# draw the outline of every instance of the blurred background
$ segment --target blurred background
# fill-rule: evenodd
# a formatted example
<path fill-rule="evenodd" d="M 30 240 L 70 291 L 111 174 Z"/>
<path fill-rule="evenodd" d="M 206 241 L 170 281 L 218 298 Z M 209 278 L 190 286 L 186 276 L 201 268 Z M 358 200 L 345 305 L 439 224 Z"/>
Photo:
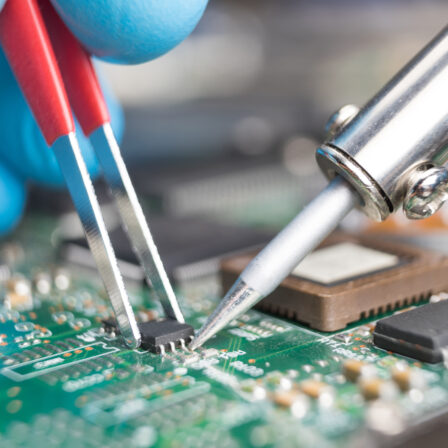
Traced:
<path fill-rule="evenodd" d="M 216 228 L 207 230 L 191 221 L 197 219 L 217 224 L 255 229 L 262 233 L 253 242 L 262 242 L 291 219 L 325 183 L 314 162 L 314 151 L 323 138 L 326 119 L 339 107 L 348 103 L 363 104 L 447 23 L 448 2 L 443 0 L 211 0 L 202 20 L 193 34 L 173 51 L 158 60 L 142 65 L 129 67 L 100 63 L 103 72 L 123 104 L 127 123 L 123 152 L 138 189 L 152 215 L 177 220 L 191 220 L 189 225 L 181 224 L 178 232 L 163 223 L 154 231 L 156 239 L 166 238 L 177 248 L 188 240 L 190 244 L 210 246 L 220 234 Z M 428 223 L 411 225 L 400 216 L 379 229 L 400 234 L 445 228 L 444 212 Z M 348 228 L 373 227 L 355 213 L 345 223 Z M 249 239 L 246 233 L 234 244 L 226 243 L 233 251 Z M 196 235 L 183 233 L 187 227 Z M 180 235 L 173 244 L 173 233 Z M 230 229 L 226 235 L 239 234 Z"/>
<path fill-rule="evenodd" d="M 127 131 L 123 146 L 129 164 L 148 164 L 143 168 L 149 189 L 166 190 L 160 194 L 169 195 L 169 184 L 176 173 L 167 180 L 163 174 L 158 174 L 160 165 L 179 165 L 179 184 L 214 176 L 218 188 L 235 213 L 239 194 L 256 194 L 237 187 L 239 181 L 249 185 L 252 181 L 259 195 L 279 196 L 292 216 L 298 209 L 298 199 L 306 199 L 322 186 L 314 162 L 314 149 L 322 139 L 325 122 L 332 112 L 348 102 L 361 105 L 447 23 L 448 2 L 441 0 L 337 0 L 211 0 L 202 21 L 191 37 L 167 55 L 150 63 L 132 67 L 103 64 L 103 70 L 126 109 Z M 194 203 L 189 189 L 173 192 L 167 206 L 180 213 L 201 211 L 205 207 L 219 207 L 210 184 L 204 186 L 210 195 L 209 204 L 204 196 Z M 303 177 L 301 198 L 291 176 Z M 230 175 L 229 186 L 217 181 L 224 173 Z M 264 187 L 255 181 L 258 171 Z M 191 178 L 184 171 L 192 169 Z M 279 162 L 274 170 L 273 161 Z M 286 191 L 290 183 L 292 191 Z"/>
<path fill-rule="evenodd" d="M 104 70 L 127 111 L 128 123 L 126 150 L 129 159 L 137 158 L 170 161 L 174 158 L 211 157 L 228 152 L 256 156 L 283 149 L 285 141 L 295 134 L 320 139 L 327 117 L 336 109 L 349 102 L 361 105 L 448 22 L 448 2 L 441 0 L 274 0 L 211 0 L 202 21 L 189 39 L 165 56 L 150 63 L 132 67 L 103 64 Z"/>

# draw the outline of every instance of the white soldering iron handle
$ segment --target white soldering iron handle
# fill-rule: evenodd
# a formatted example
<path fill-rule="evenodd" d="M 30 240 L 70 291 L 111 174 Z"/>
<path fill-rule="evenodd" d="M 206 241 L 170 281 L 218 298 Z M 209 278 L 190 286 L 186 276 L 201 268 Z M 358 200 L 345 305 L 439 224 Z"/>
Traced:
<path fill-rule="evenodd" d="M 317 160 L 320 167 L 329 179 L 340 173 L 359 192 L 363 200 L 362 208 L 367 215 L 378 221 L 386 219 L 389 214 L 397 210 L 412 186 L 412 177 L 418 169 L 420 173 L 434 166 L 439 166 L 448 160 L 448 28 L 447 26 L 360 110 L 345 108 L 345 113 L 339 113 L 343 125 L 317 151 Z M 419 181 L 421 186 L 421 175 Z"/>

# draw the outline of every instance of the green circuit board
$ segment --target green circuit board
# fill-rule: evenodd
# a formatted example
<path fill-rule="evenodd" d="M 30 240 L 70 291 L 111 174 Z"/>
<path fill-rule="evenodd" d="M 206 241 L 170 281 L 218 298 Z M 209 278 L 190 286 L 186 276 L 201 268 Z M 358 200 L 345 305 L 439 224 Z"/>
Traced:
<path fill-rule="evenodd" d="M 195 353 L 179 349 L 162 356 L 139 349 L 129 350 L 116 334 L 105 332 L 101 320 L 112 315 L 109 303 L 95 272 L 86 273 L 71 266 L 63 267 L 57 249 L 48 243 L 55 240 L 53 220 L 36 216 L 27 219 L 19 232 L 1 246 L 2 265 L 0 272 L 2 303 L 0 310 L 0 447 L 248 447 L 330 447 L 363 446 L 375 431 L 392 434 L 448 407 L 448 378 L 443 365 L 426 365 L 375 348 L 372 343 L 372 322 L 379 317 L 360 322 L 340 332 L 327 334 L 255 311 L 247 312 Z M 403 391 L 396 387 L 385 399 L 371 401 L 356 382 L 350 381 L 344 373 L 344 364 L 349 358 L 372 365 L 379 380 L 392 386 L 391 371 L 397 363 L 418 371 L 425 383 L 421 390 Z M 186 321 L 198 329 L 220 298 L 216 280 L 209 279 L 190 284 L 178 291 Z M 146 288 L 129 284 L 128 291 L 138 318 L 143 319 L 161 316 L 160 308 Z M 15 277 L 31 284 L 31 301 L 18 297 L 9 297 L 10 305 L 5 306 L 9 281 Z M 390 416 L 383 422 L 380 415 Z"/>

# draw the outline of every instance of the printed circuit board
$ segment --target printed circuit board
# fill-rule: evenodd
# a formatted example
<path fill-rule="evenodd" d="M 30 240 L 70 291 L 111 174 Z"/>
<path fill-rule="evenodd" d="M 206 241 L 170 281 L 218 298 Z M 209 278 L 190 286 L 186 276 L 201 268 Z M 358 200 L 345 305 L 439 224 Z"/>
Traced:
<path fill-rule="evenodd" d="M 64 265 L 51 241 L 55 241 L 53 219 L 35 215 L 28 217 L 18 233 L 2 244 L 0 273 L 2 301 L 0 309 L 0 447 L 180 447 L 315 447 L 386 446 L 391 439 L 394 443 L 410 428 L 423 423 L 429 416 L 442 414 L 448 408 L 448 378 L 443 364 L 425 364 L 378 349 L 372 343 L 372 333 L 377 316 L 371 316 L 339 332 L 324 333 L 288 320 L 254 311 L 247 312 L 195 353 L 179 348 L 161 355 L 140 349 L 129 350 L 112 328 L 105 328 L 104 321 L 112 316 L 107 297 L 95 273 Z M 188 283 L 177 291 L 187 322 L 198 329 L 219 299 L 219 284 L 214 277 Z M 162 317 L 159 304 L 153 301 L 147 288 L 135 283 L 127 286 L 138 319 L 142 322 Z"/>

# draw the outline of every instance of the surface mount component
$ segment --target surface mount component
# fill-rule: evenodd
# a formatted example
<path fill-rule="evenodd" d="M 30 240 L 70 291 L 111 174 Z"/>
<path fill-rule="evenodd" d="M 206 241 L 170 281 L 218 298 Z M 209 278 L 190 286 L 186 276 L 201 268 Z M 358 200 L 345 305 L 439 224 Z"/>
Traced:
<path fill-rule="evenodd" d="M 106 333 L 115 333 L 115 334 L 119 333 L 119 329 L 116 320 L 113 318 L 112 318 L 101 319 L 102 327 Z"/>
<path fill-rule="evenodd" d="M 413 303 L 427 300 L 431 294 L 442 290 L 448 286 L 446 271 L 448 267 L 448 257 L 410 246 L 382 241 L 377 238 L 344 234 L 334 234 L 294 269 L 277 290 L 260 302 L 257 308 L 270 314 L 277 315 L 308 324 L 312 327 L 324 331 L 335 331 L 343 328 L 349 323 Z M 255 253 L 247 253 L 222 261 L 222 280 L 225 290 L 230 286 L 253 257 Z"/>
<path fill-rule="evenodd" d="M 142 336 L 142 340 L 141 347 L 155 353 L 160 353 L 164 354 L 166 350 L 175 351 L 177 347 L 185 348 L 186 344 L 192 340 L 194 333 L 194 329 L 190 325 L 176 321 L 176 320 L 167 319 L 165 320 L 144 322 L 138 325 Z"/>
<path fill-rule="evenodd" d="M 433 363 L 441 362 L 444 359 L 443 350 L 448 348 L 448 301 L 443 300 L 436 303 L 432 303 L 401 313 L 396 314 L 387 318 L 380 320 L 377 324 L 373 335 L 375 345 L 386 350 L 391 351 L 416 359 L 426 362 Z"/>

